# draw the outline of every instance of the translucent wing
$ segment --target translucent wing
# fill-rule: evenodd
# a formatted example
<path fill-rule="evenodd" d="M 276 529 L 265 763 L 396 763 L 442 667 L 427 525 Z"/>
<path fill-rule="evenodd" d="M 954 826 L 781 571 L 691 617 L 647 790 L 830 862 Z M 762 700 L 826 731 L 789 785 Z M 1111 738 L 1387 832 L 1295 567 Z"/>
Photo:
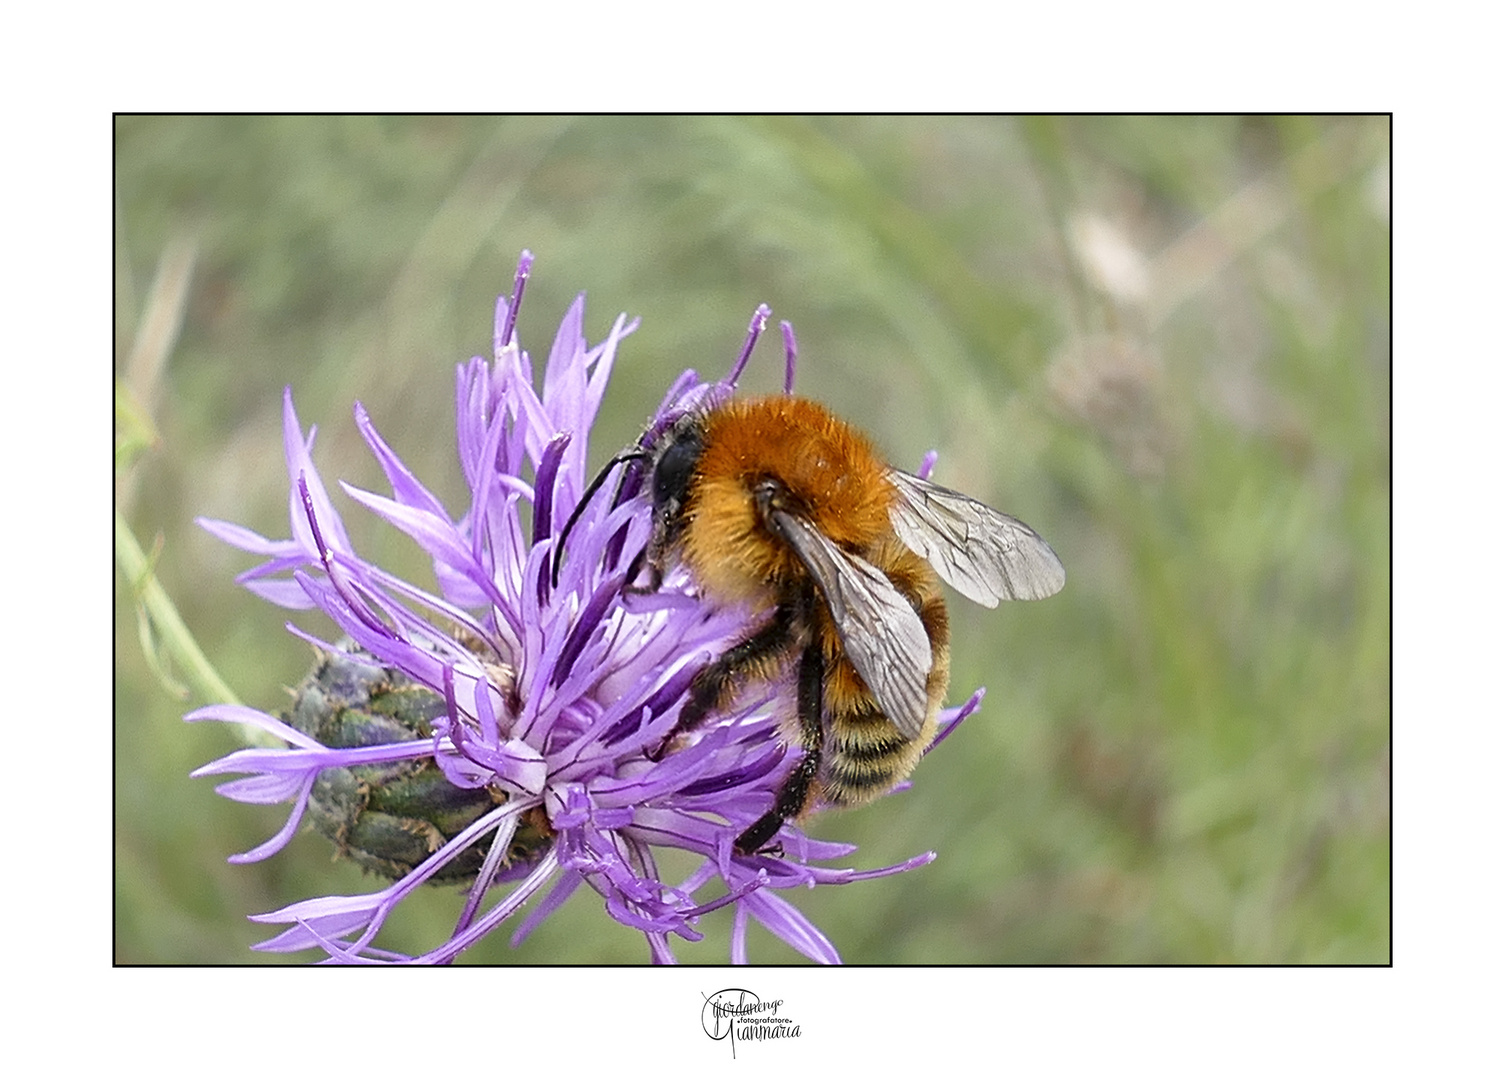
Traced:
<path fill-rule="evenodd" d="M 1039 599 L 1055 594 L 1064 586 L 1065 570 L 1048 544 L 1030 526 L 960 493 L 892 469 L 888 475 L 901 497 L 891 511 L 891 522 L 900 540 L 932 565 L 940 576 L 968 598 L 987 607 L 995 607 L 1000 599 Z"/>
<path fill-rule="evenodd" d="M 840 549 L 805 519 L 774 509 L 769 514 L 770 523 L 795 552 L 819 586 L 847 656 L 889 720 L 909 739 L 919 736 L 929 705 L 926 684 L 932 661 L 931 643 L 917 612 L 879 569 L 862 559 Z"/>

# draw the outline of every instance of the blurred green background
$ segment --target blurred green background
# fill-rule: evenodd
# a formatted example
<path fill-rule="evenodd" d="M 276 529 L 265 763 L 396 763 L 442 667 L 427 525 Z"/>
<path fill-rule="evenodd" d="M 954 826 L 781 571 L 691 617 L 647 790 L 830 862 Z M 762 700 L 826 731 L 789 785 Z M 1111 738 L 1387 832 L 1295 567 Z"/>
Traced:
<path fill-rule="evenodd" d="M 279 392 L 290 383 L 325 477 L 385 490 L 349 416 L 359 398 L 390 443 L 452 507 L 462 505 L 453 445 L 453 365 L 489 350 L 492 310 L 525 246 L 538 256 L 521 320 L 522 342 L 541 359 L 573 294 L 585 289 L 591 341 L 624 309 L 644 323 L 624 345 L 592 451 L 597 463 L 630 439 L 683 367 L 723 374 L 759 301 L 794 323 L 802 346 L 798 388 L 868 429 L 898 465 L 940 450 L 936 478 L 1031 522 L 1067 565 L 1067 590 L 1049 601 L 982 610 L 953 595 L 953 703 L 986 684 L 983 710 L 919 767 L 913 789 L 863 809 L 813 818 L 812 834 L 861 844 L 853 865 L 879 867 L 934 848 L 934 864 L 896 878 L 789 894 L 852 963 L 1387 963 L 1390 958 L 1390 124 L 1388 118 L 222 118 L 120 117 L 116 124 L 116 370 L 121 379 L 117 504 L 205 653 L 244 703 L 279 710 L 312 656 L 274 610 L 231 582 L 253 560 L 210 539 L 191 523 L 200 513 L 287 535 Z M 304 963 L 246 951 L 267 933 L 244 918 L 302 898 L 374 887 L 310 833 L 261 865 L 226 865 L 280 827 L 287 808 L 235 805 L 187 773 L 240 744 L 236 729 L 180 720 L 203 696 L 170 693 L 147 659 L 131 584 L 115 575 L 115 961 L 123 963 Z M 584 890 L 517 950 L 500 934 L 466 956 L 480 962 L 643 963 L 647 948 Z M 428 583 L 427 567 L 404 539 L 338 495 L 358 548 Z M 389 946 L 418 952 L 444 934 L 457 895 L 434 889 L 392 924 Z M 686 962 L 724 963 L 730 914 L 702 919 L 706 942 L 675 946 Z M 784 367 L 776 333 L 762 345 L 743 387 L 774 390 Z M 799 962 L 795 952 L 754 927 L 754 961 Z M 132 451 L 145 417 L 156 440 Z"/>

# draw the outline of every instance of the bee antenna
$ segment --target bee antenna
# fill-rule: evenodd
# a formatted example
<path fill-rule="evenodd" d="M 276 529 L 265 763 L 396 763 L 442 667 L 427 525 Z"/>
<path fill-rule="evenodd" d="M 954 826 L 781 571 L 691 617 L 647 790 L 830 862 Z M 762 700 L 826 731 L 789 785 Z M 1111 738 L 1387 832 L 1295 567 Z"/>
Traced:
<path fill-rule="evenodd" d="M 606 463 L 589 484 L 560 532 L 554 553 L 551 575 L 551 586 L 557 588 L 559 573 L 567 537 L 581 516 L 592 498 L 602 486 L 614 466 L 633 460 L 645 460 L 652 456 L 649 451 L 640 447 L 618 453 Z"/>

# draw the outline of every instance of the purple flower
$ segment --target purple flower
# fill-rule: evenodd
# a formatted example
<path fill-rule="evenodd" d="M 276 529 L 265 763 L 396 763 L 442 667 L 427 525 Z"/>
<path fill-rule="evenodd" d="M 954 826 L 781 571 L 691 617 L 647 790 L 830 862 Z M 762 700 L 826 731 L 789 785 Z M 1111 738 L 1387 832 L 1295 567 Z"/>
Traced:
<path fill-rule="evenodd" d="M 432 706 L 421 725 L 330 746 L 300 725 L 240 706 L 210 706 L 186 717 L 253 724 L 287 743 L 282 749 L 241 749 L 195 772 L 248 774 L 218 788 L 227 797 L 250 803 L 295 802 L 278 834 L 231 862 L 264 860 L 285 845 L 332 776 L 441 776 L 446 790 L 471 797 L 466 817 L 449 830 L 436 830 L 422 856 L 393 870 L 393 884 L 368 894 L 309 899 L 252 919 L 289 927 L 257 948 L 281 952 L 320 947 L 336 962 L 447 962 L 502 924 L 535 895 L 543 898 L 513 932 L 516 944 L 583 884 L 599 892 L 612 919 L 643 932 L 655 962 L 673 962 L 670 934 L 698 941 L 697 916 L 727 904 L 735 905 L 730 956 L 743 963 L 749 916 L 814 961 L 840 961 L 829 940 L 779 893 L 791 887 L 846 883 L 908 870 L 934 859 L 928 851 L 898 865 L 862 871 L 813 865 L 851 854 L 853 846 L 813 840 L 786 822 L 775 853 L 734 855 L 732 839 L 767 810 L 799 751 L 778 741 L 775 710 L 789 689 L 778 685 L 706 723 L 655 761 L 696 671 L 744 632 L 752 612 L 714 609 L 698 601 L 682 571 L 673 571 L 652 596 L 623 592 L 629 565 L 648 539 L 651 518 L 638 467 L 628 467 L 614 497 L 606 486 L 581 510 L 552 580 L 561 530 L 580 502 L 587 478 L 588 438 L 621 342 L 638 324 L 619 317 L 604 342 L 589 348 L 583 336 L 583 294 L 564 316 L 536 392 L 531 360 L 513 334 L 531 260 L 524 252 L 511 300 L 498 300 L 492 362 L 477 357 L 457 370 L 457 446 L 471 501 L 456 517 L 404 466 L 357 403 L 355 422 L 387 475 L 390 497 L 342 485 L 347 495 L 413 538 L 433 559 L 436 586 L 431 592 L 398 578 L 357 555 L 312 461 L 313 431 L 304 432 L 286 392 L 283 429 L 290 483 L 290 539 L 270 540 L 230 523 L 202 520 L 209 533 L 267 560 L 237 579 L 257 595 L 287 608 L 323 610 L 344 637 L 336 644 L 294 629 L 339 662 L 421 688 Z M 468 896 L 453 931 L 422 956 L 397 955 L 374 944 L 387 915 L 409 894 L 429 881 L 464 881 Z M 709 385 L 688 370 L 673 384 L 650 428 L 661 431 L 688 407 L 729 394 L 769 314 L 760 307 L 731 376 Z M 702 859 L 686 880 L 662 880 L 656 851 L 681 848 Z M 942 737 L 975 708 L 981 693 L 942 716 Z M 785 337 L 792 380 L 793 340 L 786 326 Z"/>

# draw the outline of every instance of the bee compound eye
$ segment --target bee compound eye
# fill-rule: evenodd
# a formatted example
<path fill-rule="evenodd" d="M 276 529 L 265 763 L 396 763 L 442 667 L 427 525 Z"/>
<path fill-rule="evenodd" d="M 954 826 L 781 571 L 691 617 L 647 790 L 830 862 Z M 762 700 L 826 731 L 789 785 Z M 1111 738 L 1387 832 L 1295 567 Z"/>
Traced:
<path fill-rule="evenodd" d="M 654 506 L 677 505 L 682 504 L 702 450 L 701 441 L 689 432 L 678 437 L 667 446 L 655 465 L 653 481 Z"/>

